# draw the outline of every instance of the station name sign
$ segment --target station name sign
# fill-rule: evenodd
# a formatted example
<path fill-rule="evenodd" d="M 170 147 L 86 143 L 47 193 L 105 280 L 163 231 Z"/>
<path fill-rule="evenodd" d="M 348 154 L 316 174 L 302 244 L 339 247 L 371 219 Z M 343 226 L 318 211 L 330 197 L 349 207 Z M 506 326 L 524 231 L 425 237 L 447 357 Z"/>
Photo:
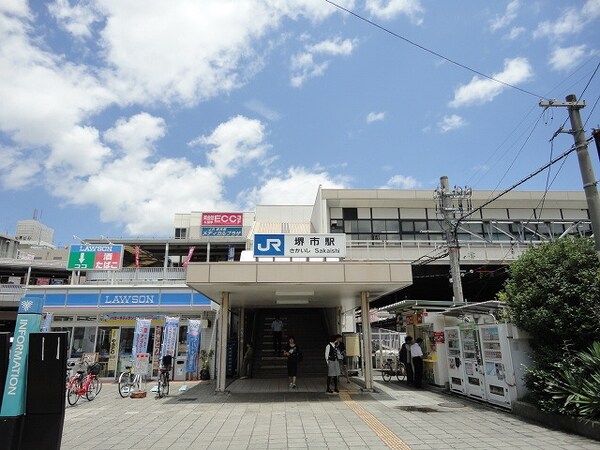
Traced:
<path fill-rule="evenodd" d="M 255 234 L 253 252 L 255 257 L 322 257 L 344 258 L 346 255 L 346 235 L 342 233 L 334 234 Z"/>

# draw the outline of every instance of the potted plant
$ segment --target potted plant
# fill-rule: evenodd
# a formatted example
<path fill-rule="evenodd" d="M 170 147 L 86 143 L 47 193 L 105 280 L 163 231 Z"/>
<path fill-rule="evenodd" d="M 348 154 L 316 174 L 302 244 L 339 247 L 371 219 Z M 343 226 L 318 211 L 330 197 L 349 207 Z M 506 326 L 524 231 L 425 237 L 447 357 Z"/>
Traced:
<path fill-rule="evenodd" d="M 214 350 L 205 351 L 204 349 L 200 351 L 201 368 L 200 373 L 200 380 L 210 380 L 210 360 L 214 354 Z"/>

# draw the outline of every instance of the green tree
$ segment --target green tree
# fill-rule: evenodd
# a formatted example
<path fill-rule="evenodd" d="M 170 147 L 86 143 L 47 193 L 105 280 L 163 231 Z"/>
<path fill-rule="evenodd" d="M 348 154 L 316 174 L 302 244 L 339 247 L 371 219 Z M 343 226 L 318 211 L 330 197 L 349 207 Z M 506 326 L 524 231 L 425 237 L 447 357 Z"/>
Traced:
<path fill-rule="evenodd" d="M 595 252 L 593 240 L 589 238 L 564 238 L 529 249 L 510 267 L 510 275 L 498 297 L 509 304 L 509 319 L 520 328 L 532 334 L 533 367 L 528 368 L 525 380 L 531 392 L 531 400 L 544 410 L 577 416 L 576 405 L 572 402 L 568 404 L 552 395 L 548 387 L 562 381 L 565 370 L 576 376 L 582 375 L 582 369 L 575 356 L 577 352 L 587 350 L 592 342 L 600 340 L 600 264 Z"/>
<path fill-rule="evenodd" d="M 570 345 L 572 350 L 586 350 L 592 342 L 600 339 L 600 263 L 596 255 L 592 238 L 565 238 L 538 246 L 527 251 L 510 267 L 510 275 L 499 297 L 509 303 L 511 320 L 518 326 L 532 335 L 536 343 L 541 345 L 562 348 L 566 343 Z"/>

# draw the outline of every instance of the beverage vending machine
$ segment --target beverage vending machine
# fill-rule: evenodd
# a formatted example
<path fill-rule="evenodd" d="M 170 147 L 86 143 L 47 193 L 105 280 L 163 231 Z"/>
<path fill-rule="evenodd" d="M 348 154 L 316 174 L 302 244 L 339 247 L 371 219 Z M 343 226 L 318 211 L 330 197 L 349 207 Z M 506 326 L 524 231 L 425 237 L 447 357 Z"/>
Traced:
<path fill-rule="evenodd" d="M 460 338 L 460 331 L 458 327 L 446 327 L 444 330 L 447 347 L 448 370 L 449 380 L 449 387 L 451 391 L 457 392 L 463 394 L 465 393 L 465 386 L 463 362 L 464 358 L 462 352 Z"/>
<path fill-rule="evenodd" d="M 527 339 L 520 339 L 519 333 L 517 329 L 508 324 L 492 324 L 479 326 L 483 353 L 483 362 L 485 369 L 485 385 L 488 402 L 502 406 L 511 407 L 513 401 L 523 396 L 526 390 L 523 378 L 526 366 L 529 361 L 529 345 Z"/>
<path fill-rule="evenodd" d="M 485 400 L 486 396 L 484 374 L 484 370 L 482 362 L 478 328 L 475 323 L 465 323 L 460 327 L 460 332 L 462 352 L 464 360 L 465 388 L 465 393 L 469 396 Z"/>

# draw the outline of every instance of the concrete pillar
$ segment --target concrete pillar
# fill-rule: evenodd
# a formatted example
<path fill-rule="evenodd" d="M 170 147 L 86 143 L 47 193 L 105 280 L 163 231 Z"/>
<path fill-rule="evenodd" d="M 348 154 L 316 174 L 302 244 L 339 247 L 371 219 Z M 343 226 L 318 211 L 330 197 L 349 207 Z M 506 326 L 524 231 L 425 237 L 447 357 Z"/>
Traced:
<path fill-rule="evenodd" d="M 246 348 L 246 341 L 244 340 L 245 332 L 245 310 L 244 306 L 239 308 L 240 320 L 240 328 L 238 338 L 238 348 L 237 369 L 239 375 L 240 373 L 241 365 Z"/>
<path fill-rule="evenodd" d="M 228 324 L 229 314 L 229 292 L 221 292 L 221 302 L 219 314 L 219 350 L 218 354 L 217 385 L 217 391 L 224 392 L 226 385 L 226 369 L 227 347 L 227 341 L 229 322 Z"/>
<path fill-rule="evenodd" d="M 372 355 L 371 329 L 369 315 L 369 299 L 368 301 L 369 294 L 365 291 L 361 291 L 361 313 L 363 337 L 363 361 L 365 385 L 366 390 L 373 390 L 373 378 Z"/>

